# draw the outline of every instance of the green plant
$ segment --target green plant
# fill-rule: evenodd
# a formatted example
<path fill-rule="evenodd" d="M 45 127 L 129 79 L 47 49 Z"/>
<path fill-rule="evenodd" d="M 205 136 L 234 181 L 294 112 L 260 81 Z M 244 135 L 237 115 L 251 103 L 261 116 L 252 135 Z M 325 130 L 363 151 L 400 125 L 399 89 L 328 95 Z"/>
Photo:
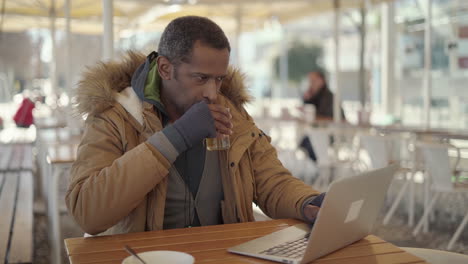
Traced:
<path fill-rule="evenodd" d="M 323 71 L 323 68 L 319 64 L 319 59 L 321 59 L 323 55 L 323 50 L 321 46 L 313 45 L 307 46 L 302 43 L 295 41 L 288 50 L 288 73 L 289 81 L 299 83 L 304 77 L 308 73 L 314 71 Z M 280 55 L 275 58 L 274 62 L 275 72 L 276 77 L 279 78 L 280 74 Z"/>

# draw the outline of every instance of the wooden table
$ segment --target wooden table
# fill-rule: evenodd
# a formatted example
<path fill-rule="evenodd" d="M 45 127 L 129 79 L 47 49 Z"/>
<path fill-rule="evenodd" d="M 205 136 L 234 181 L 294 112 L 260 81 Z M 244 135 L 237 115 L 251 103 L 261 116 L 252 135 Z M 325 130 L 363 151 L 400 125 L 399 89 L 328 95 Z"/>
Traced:
<path fill-rule="evenodd" d="M 273 263 L 265 260 L 243 256 L 227 252 L 228 248 L 301 222 L 292 219 L 277 220 L 213 226 L 135 233 L 98 237 L 65 239 L 65 243 L 70 262 L 74 264 L 86 263 L 101 264 L 121 263 L 128 254 L 124 249 L 124 245 L 128 245 L 138 252 L 154 250 L 169 250 L 182 251 L 190 254 L 195 257 L 196 263 Z M 425 263 L 423 260 L 375 236 L 371 235 L 362 240 L 317 260 L 313 263 L 333 264 L 338 263 L 377 263 L 381 264 L 396 263 Z"/>
<path fill-rule="evenodd" d="M 51 117 L 36 118 L 34 124 L 38 129 L 49 129 L 62 128 L 67 126 L 67 123 L 65 119 L 60 119 L 56 117 L 51 116 Z"/>
<path fill-rule="evenodd" d="M 33 183 L 33 175 L 31 171 L 11 171 L 9 172 L 0 172 L 0 210 L 1 214 L 0 221 L 0 263 L 33 263 L 33 222 L 34 224 L 33 205 L 34 190 Z"/>
<path fill-rule="evenodd" d="M 0 171 L 17 171 L 24 170 L 33 171 L 33 156 L 32 152 L 33 146 L 31 143 L 24 143 L 4 144 L 0 143 Z"/>
<path fill-rule="evenodd" d="M 458 129 L 436 128 L 426 128 L 422 126 L 411 126 L 398 124 L 390 125 L 383 125 L 361 124 L 351 124 L 347 122 L 335 123 L 332 121 L 327 121 L 323 120 L 321 121 L 315 121 L 311 126 L 318 128 L 329 127 L 333 127 L 339 129 L 350 129 L 357 130 L 366 131 L 370 129 L 374 129 L 381 132 L 388 133 L 412 133 L 420 137 L 424 136 L 428 136 L 441 139 L 449 139 L 468 140 L 468 134 L 467 130 Z"/>

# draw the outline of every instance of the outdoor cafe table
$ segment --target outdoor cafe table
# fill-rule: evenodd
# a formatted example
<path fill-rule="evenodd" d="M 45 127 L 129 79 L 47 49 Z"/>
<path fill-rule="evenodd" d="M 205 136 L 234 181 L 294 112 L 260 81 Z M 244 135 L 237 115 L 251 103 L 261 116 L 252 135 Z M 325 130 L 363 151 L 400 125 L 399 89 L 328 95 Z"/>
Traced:
<path fill-rule="evenodd" d="M 235 254 L 227 252 L 228 248 L 288 227 L 301 222 L 293 219 L 276 220 L 189 228 L 165 230 L 97 237 L 77 238 L 64 239 L 70 263 L 75 264 L 87 263 L 102 264 L 120 263 L 129 255 L 124 249 L 124 245 L 131 246 L 137 253 L 154 250 L 170 250 L 186 252 L 192 255 L 197 263 L 275 263 L 269 261 Z M 398 263 L 426 263 L 421 259 L 404 251 L 400 248 L 373 235 L 369 235 L 363 239 L 342 249 L 334 252 L 317 260 L 313 263 L 333 264 L 338 263 L 362 264 L 371 263 L 381 264 Z"/>

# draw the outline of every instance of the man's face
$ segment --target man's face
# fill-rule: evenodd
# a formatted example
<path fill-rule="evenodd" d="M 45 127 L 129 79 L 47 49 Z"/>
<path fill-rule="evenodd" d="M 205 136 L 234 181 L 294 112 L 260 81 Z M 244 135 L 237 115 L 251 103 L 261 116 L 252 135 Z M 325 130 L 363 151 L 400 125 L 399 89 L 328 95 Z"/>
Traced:
<path fill-rule="evenodd" d="M 309 92 L 311 96 L 315 96 L 321 89 L 324 85 L 324 81 L 317 73 L 313 72 L 309 74 Z"/>
<path fill-rule="evenodd" d="M 176 107 L 177 112 L 181 115 L 187 111 L 192 105 L 200 101 L 204 100 L 208 103 L 216 103 L 219 90 L 222 82 L 227 73 L 229 61 L 229 53 L 228 49 L 219 50 L 208 46 L 197 40 L 194 45 L 190 62 L 188 63 L 183 62 L 172 68 L 171 79 L 166 81 L 166 85 L 163 92 L 168 101 Z"/>

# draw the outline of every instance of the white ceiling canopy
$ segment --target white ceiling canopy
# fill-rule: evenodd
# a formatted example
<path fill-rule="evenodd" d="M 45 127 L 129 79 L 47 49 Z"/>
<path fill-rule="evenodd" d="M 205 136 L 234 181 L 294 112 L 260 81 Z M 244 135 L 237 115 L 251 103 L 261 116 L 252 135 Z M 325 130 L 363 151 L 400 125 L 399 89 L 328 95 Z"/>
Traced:
<path fill-rule="evenodd" d="M 114 0 L 114 27 L 116 31 L 132 29 L 147 31 L 160 31 L 166 26 L 168 22 L 177 17 L 187 15 L 196 15 L 209 17 L 221 24 L 226 31 L 236 31 L 236 18 L 239 11 L 242 16 L 241 30 L 248 31 L 257 27 L 266 20 L 274 18 L 283 23 L 303 17 L 325 12 L 333 11 L 333 1 L 329 0 L 190 0 Z M 0 0 L 5 7 L 2 13 L 1 31 L 8 32 L 15 32 L 27 30 L 33 28 L 49 28 L 51 15 L 55 9 L 57 29 L 63 29 L 65 25 L 64 10 L 65 0 Z M 102 23 L 102 1 L 96 0 L 70 0 L 71 6 L 71 32 L 90 34 L 101 34 L 103 28 Z M 341 0 L 340 4 L 343 9 L 357 8 L 366 3 L 374 4 L 391 0 Z"/>

